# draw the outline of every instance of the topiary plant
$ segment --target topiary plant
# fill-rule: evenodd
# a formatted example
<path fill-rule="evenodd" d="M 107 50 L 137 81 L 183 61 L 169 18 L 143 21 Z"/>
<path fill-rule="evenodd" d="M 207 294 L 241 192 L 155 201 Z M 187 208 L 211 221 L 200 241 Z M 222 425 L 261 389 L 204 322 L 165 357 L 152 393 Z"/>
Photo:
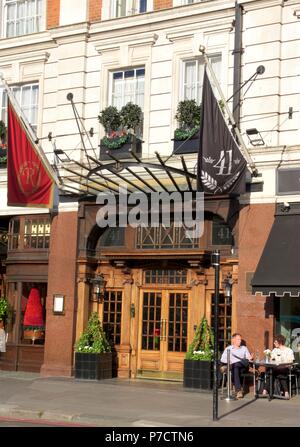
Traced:
<path fill-rule="evenodd" d="M 1 119 L 0 122 L 0 138 L 2 145 L 5 145 L 6 143 L 6 138 L 7 132 L 5 124 Z"/>
<path fill-rule="evenodd" d="M 88 353 L 100 353 L 111 352 L 111 347 L 109 343 L 106 338 L 105 333 L 99 320 L 97 312 L 93 312 L 90 317 L 88 322 L 87 327 L 77 342 L 75 348 L 75 352 Z"/>
<path fill-rule="evenodd" d="M 98 121 L 99 119 L 100 124 L 102 124 L 105 130 L 105 131 L 108 135 L 112 132 L 118 130 L 122 123 L 120 113 L 115 106 L 107 106 L 103 111 L 102 110 L 98 116 Z"/>
<path fill-rule="evenodd" d="M 197 104 L 195 100 L 185 100 L 179 102 L 176 113 L 175 118 L 178 120 L 179 128 L 188 131 L 194 129 L 195 127 L 199 127 L 200 123 L 201 113 L 201 106 Z"/>
<path fill-rule="evenodd" d="M 193 360 L 213 360 L 213 348 L 214 338 L 212 330 L 209 325 L 207 320 L 204 316 L 196 330 L 193 341 L 190 345 L 188 351 L 186 355 L 186 359 Z"/>
<path fill-rule="evenodd" d="M 137 127 L 141 124 L 142 120 L 142 111 L 141 107 L 136 104 L 131 103 L 133 102 L 129 102 L 124 106 L 123 106 L 120 112 L 121 119 L 122 123 L 123 126 L 133 133 L 135 133 Z"/>

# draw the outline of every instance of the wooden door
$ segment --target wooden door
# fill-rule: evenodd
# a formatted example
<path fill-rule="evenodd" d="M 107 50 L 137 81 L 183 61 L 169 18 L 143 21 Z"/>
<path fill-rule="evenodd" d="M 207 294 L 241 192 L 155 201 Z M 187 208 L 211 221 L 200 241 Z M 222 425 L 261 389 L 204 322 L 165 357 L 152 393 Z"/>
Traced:
<path fill-rule="evenodd" d="M 183 367 L 183 361 L 187 350 L 188 344 L 187 336 L 188 332 L 188 292 L 184 291 L 154 290 L 143 290 L 141 293 L 141 300 L 139 332 L 138 365 L 138 376 L 147 377 L 182 379 Z"/>

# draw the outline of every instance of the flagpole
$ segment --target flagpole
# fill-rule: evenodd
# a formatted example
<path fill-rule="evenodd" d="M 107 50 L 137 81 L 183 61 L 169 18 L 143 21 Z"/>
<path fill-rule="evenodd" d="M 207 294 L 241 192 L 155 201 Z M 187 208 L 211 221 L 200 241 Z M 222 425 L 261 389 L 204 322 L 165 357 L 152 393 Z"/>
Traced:
<path fill-rule="evenodd" d="M 30 138 L 31 142 L 37 150 L 39 155 L 43 161 L 44 164 L 56 185 L 61 186 L 60 182 L 49 161 L 40 145 L 36 142 L 37 138 L 32 129 L 28 121 L 19 104 L 5 80 L 2 73 L 0 73 L 0 79 L 2 82 L 8 97 L 16 112 L 18 114 L 24 125 L 29 138 Z"/>
<path fill-rule="evenodd" d="M 250 155 L 246 146 L 244 142 L 241 134 L 237 126 L 234 118 L 231 112 L 223 93 L 219 83 L 216 77 L 209 60 L 205 51 L 205 47 L 200 44 L 199 50 L 203 55 L 206 64 L 220 96 L 222 100 L 230 121 L 232 126 L 233 126 L 238 140 L 241 147 L 240 146 L 241 151 L 245 158 L 254 176 L 257 176 L 258 172 L 255 164 Z"/>

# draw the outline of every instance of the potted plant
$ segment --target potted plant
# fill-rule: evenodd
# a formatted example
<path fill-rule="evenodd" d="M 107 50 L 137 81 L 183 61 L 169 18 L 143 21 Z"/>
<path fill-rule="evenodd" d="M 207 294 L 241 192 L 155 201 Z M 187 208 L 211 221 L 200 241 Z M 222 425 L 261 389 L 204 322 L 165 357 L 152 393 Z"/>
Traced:
<path fill-rule="evenodd" d="M 196 330 L 194 338 L 190 345 L 184 361 L 184 386 L 186 387 L 197 388 L 207 390 L 212 389 L 213 369 L 213 333 L 205 317 L 204 316 Z"/>
<path fill-rule="evenodd" d="M 175 117 L 178 123 L 178 127 L 174 133 L 174 144 L 173 153 L 180 154 L 198 152 L 199 148 L 199 135 L 201 112 L 201 106 L 197 104 L 195 100 L 185 100 L 179 102 L 177 108 Z"/>
<path fill-rule="evenodd" d="M 136 136 L 139 128 L 142 122 L 142 110 L 138 105 L 128 102 L 119 112 L 115 106 L 109 106 L 100 113 L 98 117 L 99 121 L 103 126 L 106 134 L 100 143 L 100 160 L 112 160 L 107 153 L 111 153 L 119 158 L 117 159 L 130 158 L 131 156 L 128 149 L 132 149 L 137 155 L 141 155 L 141 140 Z"/>
<path fill-rule="evenodd" d="M 111 346 L 107 340 L 101 324 L 98 318 L 98 314 L 94 311 L 90 317 L 86 328 L 77 342 L 75 346 L 75 378 L 80 379 L 98 380 L 112 378 L 112 359 Z"/>
<path fill-rule="evenodd" d="M 6 136 L 7 132 L 6 131 L 6 127 L 3 121 L 1 119 L 0 121 L 0 166 L 2 165 L 6 165 L 7 161 L 7 149 Z"/>
<path fill-rule="evenodd" d="M 0 320 L 3 320 L 5 328 L 9 333 L 12 329 L 12 327 L 14 316 L 14 312 L 13 308 L 6 297 L 1 297 L 0 300 Z"/>
<path fill-rule="evenodd" d="M 27 303 L 25 310 L 23 324 L 23 339 L 31 339 L 34 344 L 35 339 L 36 340 L 44 339 L 45 335 L 45 325 L 43 313 L 43 307 L 41 302 L 40 293 L 37 288 L 33 287 L 30 291 Z"/>

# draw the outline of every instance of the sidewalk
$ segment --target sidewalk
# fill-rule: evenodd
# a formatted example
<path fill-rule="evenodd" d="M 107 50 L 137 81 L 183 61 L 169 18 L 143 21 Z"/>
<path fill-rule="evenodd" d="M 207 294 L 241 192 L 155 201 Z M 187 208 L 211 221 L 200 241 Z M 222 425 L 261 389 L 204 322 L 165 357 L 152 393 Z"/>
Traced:
<path fill-rule="evenodd" d="M 52 377 L 42 377 L 38 374 L 29 373 L 0 371 L 0 416 L 49 421 L 69 422 L 106 427 L 153 427 L 172 426 L 186 427 L 209 426 L 277 426 L 300 426 L 299 410 L 300 406 L 300 396 L 293 397 L 290 401 L 260 399 L 254 400 L 252 395 L 247 395 L 243 400 L 228 402 L 219 400 L 219 412 L 220 420 L 212 423 L 212 394 L 183 388 L 181 383 L 137 380 L 113 379 L 95 382 L 91 381 L 80 381 L 72 378 Z"/>

